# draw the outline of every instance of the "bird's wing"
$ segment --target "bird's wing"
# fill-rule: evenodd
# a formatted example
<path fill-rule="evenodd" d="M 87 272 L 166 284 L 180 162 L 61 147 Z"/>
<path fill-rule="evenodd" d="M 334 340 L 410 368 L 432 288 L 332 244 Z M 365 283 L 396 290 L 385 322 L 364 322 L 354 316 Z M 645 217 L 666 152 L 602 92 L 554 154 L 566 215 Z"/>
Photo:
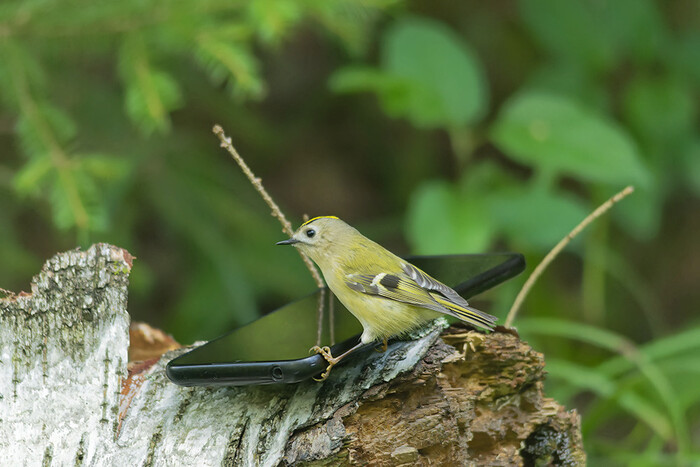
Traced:
<path fill-rule="evenodd" d="M 409 277 L 401 273 L 396 274 L 382 273 L 377 274 L 350 274 L 347 276 L 346 285 L 355 291 L 371 295 L 376 295 L 402 302 L 434 310 L 445 314 L 448 311 L 436 301 L 428 292 Z"/>
<path fill-rule="evenodd" d="M 346 285 L 355 291 L 371 295 L 375 295 L 429 309 L 456 317 L 462 320 L 481 327 L 492 328 L 497 318 L 480 311 L 468 305 L 467 301 L 446 285 L 436 280 L 409 263 L 401 263 L 402 271 L 396 273 L 362 274 L 349 274 L 346 278 Z"/>

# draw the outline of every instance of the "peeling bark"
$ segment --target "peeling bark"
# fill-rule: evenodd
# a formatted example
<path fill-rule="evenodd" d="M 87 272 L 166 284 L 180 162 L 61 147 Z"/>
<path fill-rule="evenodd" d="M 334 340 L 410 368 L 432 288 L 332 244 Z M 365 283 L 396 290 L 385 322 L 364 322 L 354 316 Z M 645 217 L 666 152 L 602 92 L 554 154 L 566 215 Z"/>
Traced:
<path fill-rule="evenodd" d="M 484 334 L 453 328 L 440 338 L 441 328 L 435 327 L 418 340 L 393 343 L 386 352 L 336 368 L 327 381 L 321 384 L 311 381 L 293 385 L 257 387 L 182 388 L 169 382 L 164 371 L 166 362 L 189 349 L 179 349 L 142 364 L 132 365 L 127 379 L 129 319 L 126 309 L 127 283 L 132 257 L 124 250 L 101 243 L 84 252 L 73 251 L 57 255 L 46 263 L 41 273 L 32 280 L 32 293 L 0 299 L 0 457 L 6 465 L 347 465 L 419 465 L 438 464 L 461 465 L 578 465 L 584 463 L 578 416 L 543 396 L 544 358 L 515 336 L 505 333 Z"/>

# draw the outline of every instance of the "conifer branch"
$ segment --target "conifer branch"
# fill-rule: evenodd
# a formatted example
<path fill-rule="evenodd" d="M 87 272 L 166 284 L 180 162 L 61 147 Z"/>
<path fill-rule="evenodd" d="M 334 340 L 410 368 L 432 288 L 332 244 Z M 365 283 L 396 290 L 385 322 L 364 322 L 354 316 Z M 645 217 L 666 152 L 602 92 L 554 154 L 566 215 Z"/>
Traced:
<path fill-rule="evenodd" d="M 50 123 L 43 114 L 28 84 L 28 78 L 25 73 L 20 59 L 15 56 L 17 52 L 6 47 L 4 54 L 8 59 L 11 77 L 15 90 L 20 114 L 24 115 L 29 123 L 34 129 L 46 148 L 53 166 L 58 174 L 58 179 L 65 191 L 73 217 L 74 222 L 79 231 L 85 232 L 89 229 L 90 219 L 87 208 L 81 198 L 77 183 L 71 169 L 71 162 L 69 157 L 61 146 L 57 136 Z"/>

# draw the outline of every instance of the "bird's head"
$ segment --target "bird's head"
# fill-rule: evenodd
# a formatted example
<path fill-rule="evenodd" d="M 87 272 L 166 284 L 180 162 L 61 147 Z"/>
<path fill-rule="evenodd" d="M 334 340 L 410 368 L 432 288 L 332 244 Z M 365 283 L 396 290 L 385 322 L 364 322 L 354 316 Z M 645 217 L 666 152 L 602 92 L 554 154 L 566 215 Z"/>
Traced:
<path fill-rule="evenodd" d="M 322 261 L 327 258 L 333 257 L 333 252 L 343 248 L 358 232 L 353 228 L 338 218 L 333 216 L 314 217 L 300 226 L 289 239 L 277 242 L 277 245 L 292 245 L 297 248 L 316 262 Z"/>

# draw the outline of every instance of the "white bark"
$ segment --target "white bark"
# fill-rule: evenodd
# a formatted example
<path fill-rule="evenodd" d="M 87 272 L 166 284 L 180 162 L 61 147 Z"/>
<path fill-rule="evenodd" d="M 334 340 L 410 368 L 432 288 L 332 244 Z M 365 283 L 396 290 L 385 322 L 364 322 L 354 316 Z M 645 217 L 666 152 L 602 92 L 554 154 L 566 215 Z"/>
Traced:
<path fill-rule="evenodd" d="M 95 245 L 86 252 L 73 251 L 58 255 L 47 262 L 42 271 L 32 282 L 32 293 L 0 300 L 0 444 L 0 457 L 4 465 L 72 465 L 94 460 L 103 451 L 104 441 L 114 439 L 122 378 L 126 377 L 129 317 L 126 311 L 127 288 L 131 257 L 126 251 L 106 245 Z"/>

